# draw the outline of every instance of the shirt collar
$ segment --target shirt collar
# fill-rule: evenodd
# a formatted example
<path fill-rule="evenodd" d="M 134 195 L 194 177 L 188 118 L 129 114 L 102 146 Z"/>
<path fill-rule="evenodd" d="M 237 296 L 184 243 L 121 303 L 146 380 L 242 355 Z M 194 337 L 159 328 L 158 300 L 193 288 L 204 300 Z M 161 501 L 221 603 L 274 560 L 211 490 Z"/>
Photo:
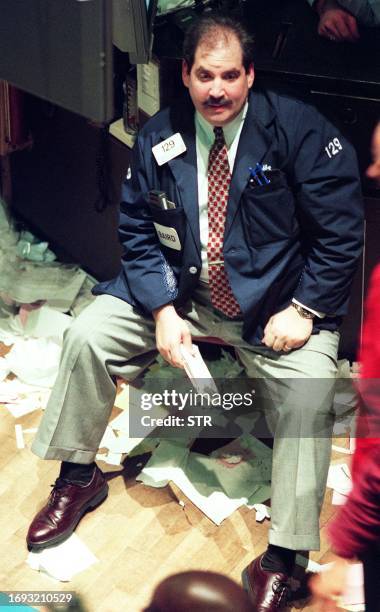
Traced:
<path fill-rule="evenodd" d="M 228 150 L 237 134 L 241 125 L 244 121 L 248 110 L 248 101 L 246 101 L 240 113 L 229 123 L 222 127 L 227 148 Z M 195 117 L 196 134 L 204 139 L 211 146 L 215 138 L 212 125 L 204 119 L 204 117 L 196 110 Z"/>

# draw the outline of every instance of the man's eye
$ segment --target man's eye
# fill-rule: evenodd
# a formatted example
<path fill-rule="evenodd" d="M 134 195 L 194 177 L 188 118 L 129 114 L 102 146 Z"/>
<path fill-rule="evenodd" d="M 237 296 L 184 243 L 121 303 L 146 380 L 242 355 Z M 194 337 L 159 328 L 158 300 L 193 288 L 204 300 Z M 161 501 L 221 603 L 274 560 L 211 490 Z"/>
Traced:
<path fill-rule="evenodd" d="M 225 80 L 232 81 L 237 79 L 239 75 L 236 73 L 230 73 L 225 76 Z"/>
<path fill-rule="evenodd" d="M 208 73 L 200 73 L 199 75 L 199 79 L 203 81 L 205 81 L 209 80 L 210 77 Z"/>

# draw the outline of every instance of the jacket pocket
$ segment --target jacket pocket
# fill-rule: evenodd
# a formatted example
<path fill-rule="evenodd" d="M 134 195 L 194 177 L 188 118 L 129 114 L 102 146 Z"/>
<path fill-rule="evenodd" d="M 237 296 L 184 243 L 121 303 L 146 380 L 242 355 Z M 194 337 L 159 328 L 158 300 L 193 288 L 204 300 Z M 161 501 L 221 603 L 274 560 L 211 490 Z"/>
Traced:
<path fill-rule="evenodd" d="M 264 185 L 249 183 L 243 193 L 241 210 L 247 241 L 252 247 L 261 247 L 274 242 L 292 239 L 298 232 L 298 224 L 294 196 L 288 186 L 285 174 L 279 170 L 266 173 L 271 182 Z"/>

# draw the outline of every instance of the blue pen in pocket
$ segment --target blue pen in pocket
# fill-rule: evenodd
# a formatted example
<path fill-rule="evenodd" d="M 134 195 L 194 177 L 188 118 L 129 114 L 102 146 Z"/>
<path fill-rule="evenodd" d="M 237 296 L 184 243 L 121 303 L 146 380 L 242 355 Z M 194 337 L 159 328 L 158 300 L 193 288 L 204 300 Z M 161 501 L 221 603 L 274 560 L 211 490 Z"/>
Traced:
<path fill-rule="evenodd" d="M 256 168 L 249 167 L 250 177 L 250 181 L 255 183 L 260 186 L 270 183 L 270 179 L 267 178 L 264 172 L 262 165 L 258 162 L 255 167 Z"/>

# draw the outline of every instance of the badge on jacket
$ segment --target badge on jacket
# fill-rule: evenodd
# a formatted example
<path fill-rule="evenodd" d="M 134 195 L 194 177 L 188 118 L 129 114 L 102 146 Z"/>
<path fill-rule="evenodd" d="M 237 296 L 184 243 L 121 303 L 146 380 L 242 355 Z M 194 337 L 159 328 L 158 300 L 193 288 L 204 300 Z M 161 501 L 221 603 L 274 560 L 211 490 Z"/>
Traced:
<path fill-rule="evenodd" d="M 184 142 L 180 133 L 175 133 L 175 134 L 164 140 L 158 144 L 152 147 L 152 152 L 155 158 L 158 165 L 160 166 L 181 154 L 186 151 L 186 146 Z"/>
<path fill-rule="evenodd" d="M 175 250 L 180 251 L 181 249 L 181 245 L 179 237 L 177 232 L 175 228 L 164 226 L 156 222 L 153 222 L 159 239 L 160 243 L 167 247 L 171 248 Z"/>

